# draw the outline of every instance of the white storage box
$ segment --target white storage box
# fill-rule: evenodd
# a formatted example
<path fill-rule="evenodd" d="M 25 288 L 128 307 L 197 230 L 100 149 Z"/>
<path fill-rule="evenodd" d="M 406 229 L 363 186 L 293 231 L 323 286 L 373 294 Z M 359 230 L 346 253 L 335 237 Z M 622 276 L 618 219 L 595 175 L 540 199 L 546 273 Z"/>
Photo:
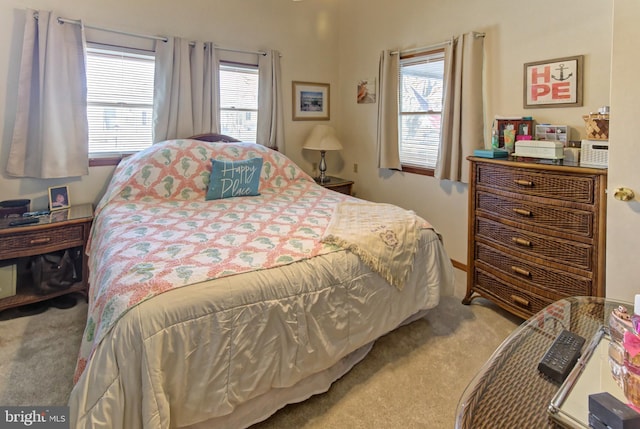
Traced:
<path fill-rule="evenodd" d="M 16 295 L 17 271 L 15 263 L 11 264 L 6 264 L 2 265 L 0 262 L 0 299 L 10 297 Z"/>
<path fill-rule="evenodd" d="M 550 159 L 564 159 L 564 148 L 563 143 L 559 141 L 539 140 L 520 140 L 515 142 L 515 153 L 512 155 L 519 157 L 528 157 Z"/>
<path fill-rule="evenodd" d="M 581 166 L 603 167 L 608 167 L 608 141 L 604 140 L 582 140 L 581 146 L 580 163 Z"/>
<path fill-rule="evenodd" d="M 559 141 L 565 143 L 569 140 L 569 132 L 570 130 L 568 126 L 564 125 L 539 124 L 535 126 L 535 140 L 544 140 Z"/>

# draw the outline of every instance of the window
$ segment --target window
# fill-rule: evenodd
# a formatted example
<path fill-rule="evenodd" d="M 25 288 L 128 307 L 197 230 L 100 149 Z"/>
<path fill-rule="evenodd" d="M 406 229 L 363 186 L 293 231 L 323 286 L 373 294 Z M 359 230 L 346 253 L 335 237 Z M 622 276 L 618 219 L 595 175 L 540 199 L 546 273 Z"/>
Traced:
<path fill-rule="evenodd" d="M 403 56 L 400 59 L 399 89 L 400 93 L 399 102 L 399 112 L 400 158 L 403 169 L 408 171 L 425 172 L 435 169 L 440 145 L 444 79 L 444 50 L 439 50 Z"/>
<path fill-rule="evenodd" d="M 155 63 L 155 56 L 146 52 L 117 47 L 105 47 L 101 45 L 93 45 L 87 48 L 87 80 L 89 135 L 89 148 L 90 158 L 108 158 L 137 152 L 152 145 L 153 98 Z M 230 63 L 220 63 L 220 109 L 221 133 L 228 135 L 243 141 L 256 141 L 257 131 L 258 96 L 258 66 Z"/>
<path fill-rule="evenodd" d="M 152 145 L 152 124 L 155 59 L 153 55 L 136 53 L 115 48 L 105 48 L 93 46 L 87 48 L 87 92 L 89 132 L 89 149 L 90 157 L 97 157 L 133 153 Z"/>
<path fill-rule="evenodd" d="M 235 138 L 239 140 L 255 142 L 257 135 L 258 97 L 258 67 L 238 64 L 220 63 L 220 111 L 221 133 Z"/>

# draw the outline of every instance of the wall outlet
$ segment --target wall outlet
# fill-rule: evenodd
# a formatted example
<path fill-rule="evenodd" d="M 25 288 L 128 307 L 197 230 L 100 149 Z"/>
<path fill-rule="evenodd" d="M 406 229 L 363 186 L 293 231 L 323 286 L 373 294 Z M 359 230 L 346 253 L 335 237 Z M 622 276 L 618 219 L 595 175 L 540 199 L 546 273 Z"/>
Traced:
<path fill-rule="evenodd" d="M 353 172 L 356 173 L 358 172 L 358 165 L 359 164 L 355 163 L 353 165 Z"/>
<path fill-rule="evenodd" d="M 314 173 L 317 171 L 317 163 L 313 162 L 315 163 L 312 163 L 312 169 Z"/>

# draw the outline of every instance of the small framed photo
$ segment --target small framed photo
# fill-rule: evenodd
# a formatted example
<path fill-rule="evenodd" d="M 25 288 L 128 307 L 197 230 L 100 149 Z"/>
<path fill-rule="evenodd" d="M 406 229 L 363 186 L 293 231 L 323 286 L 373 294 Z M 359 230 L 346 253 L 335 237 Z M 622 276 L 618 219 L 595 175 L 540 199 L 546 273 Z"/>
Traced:
<path fill-rule="evenodd" d="M 68 186 L 64 186 L 52 187 L 49 188 L 49 207 L 51 211 L 66 209 L 70 208 L 70 203 Z"/>
<path fill-rule="evenodd" d="M 583 56 L 581 55 L 524 64 L 524 108 L 569 107 L 577 107 L 583 105 L 582 93 L 583 79 L 582 73 L 583 69 Z"/>
<path fill-rule="evenodd" d="M 292 99 L 293 107 L 292 112 L 293 120 L 330 120 L 330 84 L 292 81 Z"/>

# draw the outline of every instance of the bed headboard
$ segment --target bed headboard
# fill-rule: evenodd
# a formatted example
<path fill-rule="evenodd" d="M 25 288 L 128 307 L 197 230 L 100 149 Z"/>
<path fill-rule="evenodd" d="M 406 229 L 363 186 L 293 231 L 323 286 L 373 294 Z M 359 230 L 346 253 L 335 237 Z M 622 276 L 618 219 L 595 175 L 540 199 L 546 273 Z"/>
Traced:
<path fill-rule="evenodd" d="M 240 140 L 234 138 L 226 135 L 213 133 L 207 133 L 203 134 L 195 135 L 188 138 L 202 141 L 213 142 L 240 142 Z"/>
<path fill-rule="evenodd" d="M 234 142 L 240 142 L 242 141 L 230 136 L 222 134 L 210 133 L 205 133 L 203 134 L 195 135 L 188 138 L 202 141 L 211 142 L 227 142 L 225 143 Z M 275 151 L 280 151 L 277 147 L 271 149 Z"/>

